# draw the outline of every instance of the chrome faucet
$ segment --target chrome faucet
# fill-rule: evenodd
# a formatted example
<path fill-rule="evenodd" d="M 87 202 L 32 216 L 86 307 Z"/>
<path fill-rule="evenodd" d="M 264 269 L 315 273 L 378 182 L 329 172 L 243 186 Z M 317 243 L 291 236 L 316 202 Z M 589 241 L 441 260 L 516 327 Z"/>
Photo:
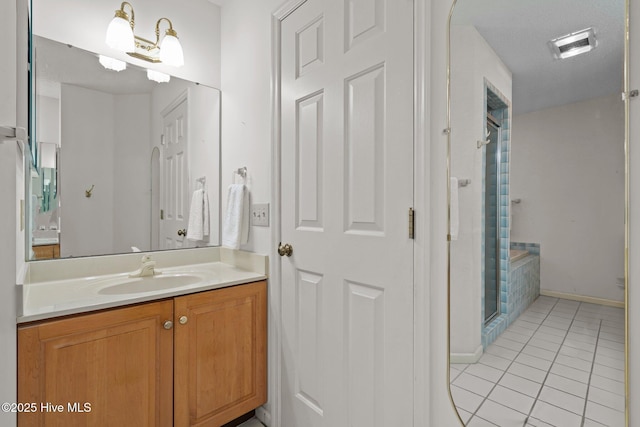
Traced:
<path fill-rule="evenodd" d="M 149 277 L 162 273 L 160 272 L 156 272 L 155 269 L 156 261 L 151 259 L 150 255 L 144 255 L 141 260 L 141 267 L 137 270 L 129 274 L 129 277 Z"/>

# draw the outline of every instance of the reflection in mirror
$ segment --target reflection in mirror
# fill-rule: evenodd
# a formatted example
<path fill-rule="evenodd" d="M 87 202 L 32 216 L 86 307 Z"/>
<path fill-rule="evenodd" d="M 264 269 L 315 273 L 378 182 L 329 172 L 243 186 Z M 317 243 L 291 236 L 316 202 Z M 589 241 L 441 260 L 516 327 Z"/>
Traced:
<path fill-rule="evenodd" d="M 172 77 L 168 83 L 157 83 L 148 79 L 145 71 L 128 63 L 125 71 L 116 72 L 103 68 L 95 54 L 34 35 L 36 66 L 36 133 L 41 154 L 39 171 L 32 173 L 31 222 L 30 260 L 49 258 L 54 244 L 56 257 L 73 257 L 215 245 L 219 244 L 219 225 L 220 94 L 218 90 Z M 210 234 L 199 240 L 188 240 L 181 231 L 187 229 L 192 193 L 206 188 L 209 202 Z"/>
<path fill-rule="evenodd" d="M 50 211 L 57 207 L 57 160 L 59 148 L 58 143 L 48 143 L 40 142 L 40 172 L 34 186 L 36 191 L 36 195 L 39 201 L 39 207 L 38 212 L 45 213 Z"/>
<path fill-rule="evenodd" d="M 467 425 L 534 426 L 625 426 L 624 225 L 625 194 L 624 105 L 620 95 L 623 89 L 625 0 L 598 1 L 588 0 L 533 1 L 529 0 L 457 0 L 452 13 L 450 29 L 450 142 L 451 154 L 450 331 L 451 393 L 462 421 Z M 568 34 L 569 39 L 551 42 Z"/>

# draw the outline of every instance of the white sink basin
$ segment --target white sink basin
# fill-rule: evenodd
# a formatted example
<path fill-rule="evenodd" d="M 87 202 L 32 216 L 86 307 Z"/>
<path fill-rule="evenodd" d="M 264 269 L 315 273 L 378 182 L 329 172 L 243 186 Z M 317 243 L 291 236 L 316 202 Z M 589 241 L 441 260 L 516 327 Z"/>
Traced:
<path fill-rule="evenodd" d="M 203 277 L 191 274 L 164 274 L 155 276 L 136 278 L 125 278 L 119 279 L 101 288 L 98 293 L 104 295 L 116 295 L 142 293 L 181 287 L 195 284 L 202 281 Z"/>

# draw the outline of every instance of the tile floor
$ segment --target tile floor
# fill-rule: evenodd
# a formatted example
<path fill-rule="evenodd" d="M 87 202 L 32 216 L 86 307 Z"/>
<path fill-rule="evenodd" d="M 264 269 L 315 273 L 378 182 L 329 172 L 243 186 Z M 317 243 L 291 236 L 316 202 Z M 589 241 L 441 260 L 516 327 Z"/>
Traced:
<path fill-rule="evenodd" d="M 257 418 L 253 418 L 245 422 L 239 426 L 237 427 L 264 427 L 264 426 Z"/>
<path fill-rule="evenodd" d="M 625 426 L 624 411 L 624 309 L 541 296 L 490 346 L 476 364 L 451 364 L 451 389 L 454 401 L 465 424 L 469 427 L 495 426 L 504 427 L 593 427 L 598 426 L 621 427 Z"/>

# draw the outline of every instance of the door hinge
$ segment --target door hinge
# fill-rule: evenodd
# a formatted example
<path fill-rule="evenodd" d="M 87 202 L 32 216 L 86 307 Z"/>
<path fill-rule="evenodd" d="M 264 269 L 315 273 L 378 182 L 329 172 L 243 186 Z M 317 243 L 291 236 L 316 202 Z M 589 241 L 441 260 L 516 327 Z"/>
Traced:
<path fill-rule="evenodd" d="M 409 208 L 409 238 L 411 239 L 415 239 L 415 212 L 413 208 Z"/>
<path fill-rule="evenodd" d="M 164 220 L 164 211 L 162 208 L 160 211 L 160 219 L 163 220 Z"/>

